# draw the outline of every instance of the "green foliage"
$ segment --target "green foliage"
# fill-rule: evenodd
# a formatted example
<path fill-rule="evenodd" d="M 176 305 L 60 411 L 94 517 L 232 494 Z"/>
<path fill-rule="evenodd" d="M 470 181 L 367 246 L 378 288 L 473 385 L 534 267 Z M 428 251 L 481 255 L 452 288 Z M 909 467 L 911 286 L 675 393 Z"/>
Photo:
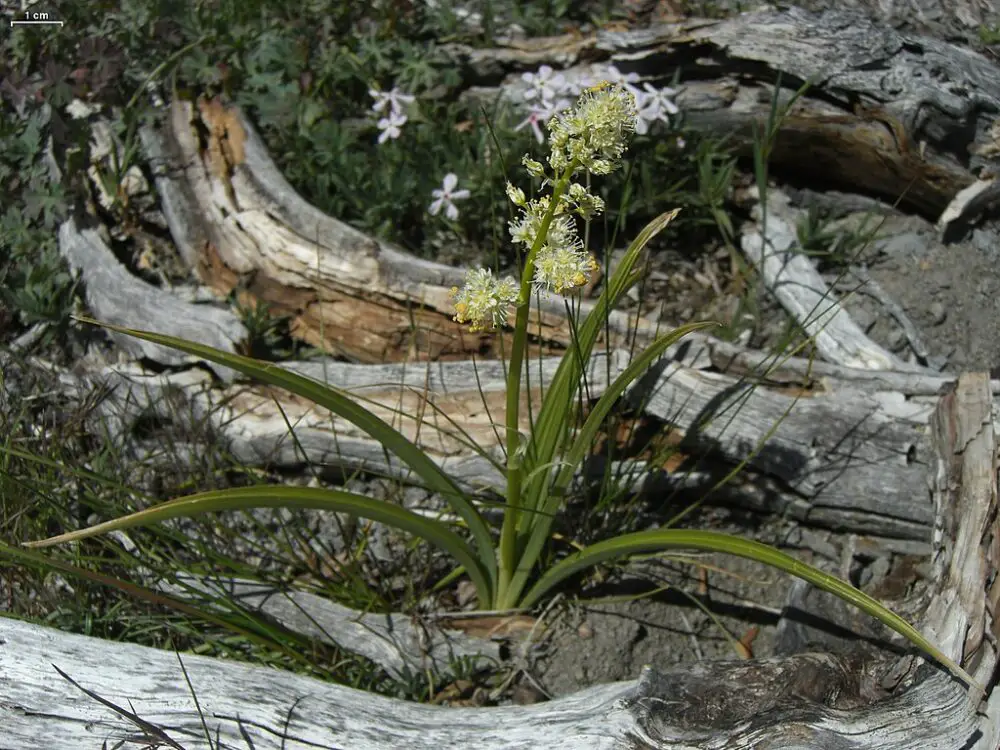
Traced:
<path fill-rule="evenodd" d="M 43 111 L 35 109 L 19 120 L 10 113 L 0 112 L 0 205 L 5 207 L 0 218 L 0 293 L 6 306 L 17 311 L 24 326 L 39 322 L 57 322 L 65 319 L 71 305 L 73 282 L 59 256 L 55 233 L 59 222 L 66 216 L 67 203 L 62 184 L 51 180 L 45 159 L 44 134 L 48 119 Z"/>
<path fill-rule="evenodd" d="M 986 45 L 993 45 L 1000 44 L 1000 26 L 993 24 L 995 25 L 980 25 L 978 28 L 979 37 L 981 42 Z"/>

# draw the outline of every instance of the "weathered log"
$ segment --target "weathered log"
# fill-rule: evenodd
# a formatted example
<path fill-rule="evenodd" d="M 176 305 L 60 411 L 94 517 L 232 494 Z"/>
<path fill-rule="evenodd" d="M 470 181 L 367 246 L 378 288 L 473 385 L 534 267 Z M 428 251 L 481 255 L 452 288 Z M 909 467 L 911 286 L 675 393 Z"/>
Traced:
<path fill-rule="evenodd" d="M 768 191 L 766 211 L 762 205 L 754 208 L 755 226 L 742 235 L 741 248 L 756 270 L 766 288 L 774 294 L 785 309 L 801 326 L 824 359 L 856 369 L 923 372 L 925 368 L 907 363 L 868 339 L 866 335 L 842 307 L 836 296 L 823 280 L 810 260 L 800 249 L 797 236 L 797 212 L 789 205 L 788 198 L 774 191 Z"/>
<path fill-rule="evenodd" d="M 189 600 L 195 592 L 207 594 L 209 599 L 222 593 L 248 611 L 265 615 L 292 631 L 340 647 L 369 659 L 395 678 L 402 680 L 418 674 L 444 674 L 457 659 L 473 660 L 480 668 L 494 666 L 502 660 L 499 640 L 471 636 L 454 627 L 444 618 L 422 621 L 418 618 L 395 613 L 379 614 L 358 612 L 306 591 L 283 591 L 273 586 L 250 580 L 180 575 L 175 582 L 155 584 L 158 591 Z M 498 627 L 498 634 L 507 632 Z"/>
<path fill-rule="evenodd" d="M 784 105 L 807 80 L 812 85 L 788 110 L 770 160 L 774 169 L 810 179 L 821 173 L 826 184 L 839 184 L 911 206 L 936 219 L 958 191 L 974 182 L 972 171 L 993 163 L 993 137 L 990 132 L 1000 95 L 993 62 L 982 56 L 933 38 L 891 30 L 859 14 L 840 10 L 817 14 L 795 9 L 746 13 L 718 21 L 691 19 L 630 31 L 599 30 L 590 35 L 521 42 L 497 49 L 452 48 L 457 60 L 468 66 L 483 82 L 502 84 L 504 95 L 517 100 L 526 84 L 504 75 L 545 64 L 569 66 L 566 76 L 600 77 L 608 62 L 651 79 L 668 79 L 679 69 L 683 88 L 676 100 L 689 126 L 731 137 L 733 144 L 751 147 L 754 129 L 766 124 L 775 94 Z M 479 91 L 482 96 L 495 97 L 496 88 Z M 774 91 L 779 74 L 782 88 Z"/>
<path fill-rule="evenodd" d="M 926 539 L 933 510 L 923 498 L 927 447 L 926 427 L 934 401 L 887 391 L 868 392 L 840 385 L 825 389 L 784 391 L 726 375 L 668 362 L 634 385 L 628 396 L 642 413 L 668 421 L 684 438 L 680 447 L 693 463 L 719 461 L 732 465 L 749 458 L 752 468 L 776 480 L 785 490 L 780 499 L 772 497 L 776 508 L 811 524 L 896 538 Z M 300 400 L 286 397 L 275 403 L 273 390 L 254 386 L 213 387 L 210 375 L 202 370 L 155 374 L 123 365 L 84 375 L 61 374 L 67 388 L 108 391 L 92 415 L 127 441 L 139 419 L 155 415 L 174 425 L 207 425 L 237 459 L 249 466 L 297 467 L 304 463 L 413 480 L 406 466 L 352 424 Z M 471 491 L 504 489 L 503 474 L 493 462 L 502 458 L 498 424 L 503 424 L 505 382 L 499 362 L 480 363 L 478 382 L 469 363 L 418 363 L 375 366 L 316 362 L 284 365 L 351 391 L 378 415 L 393 423 Z M 626 353 L 618 351 L 607 367 L 601 354 L 590 360 L 589 396 L 596 399 L 627 362 Z M 559 360 L 550 357 L 531 369 L 535 383 L 552 377 Z M 657 467 L 644 467 L 642 482 L 655 487 Z M 295 426 L 296 440 L 289 439 L 287 418 Z"/>
<path fill-rule="evenodd" d="M 574 748 L 809 747 L 907 750 L 940 747 L 994 748 L 999 737 L 1000 692 L 994 690 L 983 703 L 942 671 L 913 657 L 860 651 L 849 657 L 807 653 L 780 659 L 704 663 L 662 673 L 649 666 L 636 681 L 601 686 L 543 704 L 522 707 L 440 708 L 391 700 L 280 671 L 67 634 L 33 624 L 0 619 L 0 718 L 6 744 L 19 750 L 79 747 L 170 738 L 188 748 L 244 746 L 248 735 L 256 748 L 465 748 Z M 995 685 L 997 659 L 993 613 L 997 594 L 996 467 L 991 395 L 985 376 L 962 376 L 956 392 L 941 397 L 935 414 L 932 469 L 936 511 L 932 582 L 922 594 L 906 603 L 922 628 L 989 690 Z M 139 731 L 129 714 L 146 722 Z M 117 714 L 95 697 L 121 708 Z"/>
<path fill-rule="evenodd" d="M 84 296 L 91 312 L 104 322 L 138 328 L 145 321 L 155 321 L 157 332 L 187 338 L 230 352 L 234 351 L 237 343 L 247 337 L 246 329 L 233 312 L 219 307 L 186 303 L 167 291 L 159 289 L 130 274 L 111 251 L 97 229 L 78 229 L 75 219 L 70 219 L 60 228 L 60 250 L 73 270 L 81 273 L 85 280 Z M 178 351 L 120 334 L 113 334 L 112 338 L 123 351 L 137 358 L 146 357 L 170 366 L 193 362 L 193 358 Z M 220 376 L 229 374 L 224 367 L 218 369 Z"/>

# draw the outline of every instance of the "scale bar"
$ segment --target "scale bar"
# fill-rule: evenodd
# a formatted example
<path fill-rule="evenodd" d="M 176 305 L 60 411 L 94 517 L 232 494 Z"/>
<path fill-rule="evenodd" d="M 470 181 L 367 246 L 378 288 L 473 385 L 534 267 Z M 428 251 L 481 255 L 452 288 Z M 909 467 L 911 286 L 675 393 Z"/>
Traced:
<path fill-rule="evenodd" d="M 10 23 L 11 27 L 18 25 L 54 25 L 63 26 L 65 22 L 57 20 L 26 20 L 16 21 L 12 20 Z"/>

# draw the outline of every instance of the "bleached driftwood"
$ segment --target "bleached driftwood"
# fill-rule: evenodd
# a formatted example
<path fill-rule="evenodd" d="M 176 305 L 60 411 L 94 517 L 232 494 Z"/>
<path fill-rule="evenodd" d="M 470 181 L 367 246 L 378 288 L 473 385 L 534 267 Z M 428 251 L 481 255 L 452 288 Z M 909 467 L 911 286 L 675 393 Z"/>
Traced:
<path fill-rule="evenodd" d="M 444 675 L 457 659 L 473 660 L 479 668 L 494 666 L 502 660 L 499 639 L 470 636 L 456 628 L 449 627 L 449 621 L 443 618 L 424 621 L 419 618 L 395 613 L 362 613 L 306 591 L 294 590 L 285 591 L 257 581 L 228 578 L 200 577 L 184 574 L 171 583 L 161 582 L 155 586 L 161 592 L 189 600 L 195 593 L 208 595 L 208 599 L 222 595 L 249 611 L 264 615 L 280 623 L 293 632 L 337 646 L 369 659 L 395 678 L 401 680 L 428 673 Z"/>
<path fill-rule="evenodd" d="M 704 663 L 663 672 L 648 666 L 636 681 L 601 686 L 543 704 L 522 707 L 440 708 L 396 701 L 274 670 L 190 655 L 177 656 L 172 653 L 67 634 L 15 620 L 0 620 L 0 719 L 7 745 L 23 750 L 59 747 L 87 748 L 168 737 L 190 749 L 207 747 L 206 734 L 220 747 L 247 747 L 246 736 L 256 748 L 408 748 L 553 748 L 832 747 L 889 750 L 964 747 L 985 750 L 997 746 L 1000 702 L 995 691 L 982 703 L 942 671 L 913 657 L 864 652 L 840 659 L 826 654 L 802 654 L 782 659 Z M 905 604 L 923 630 L 989 690 L 995 683 L 997 658 L 992 614 L 997 595 L 996 468 L 991 394 L 985 376 L 962 376 L 956 392 L 943 395 L 935 412 L 931 468 L 936 512 L 932 582 L 923 593 Z M 147 721 L 142 732 L 91 696 L 97 696 Z M 78 688 L 57 674 L 56 667 L 78 683 Z"/>
<path fill-rule="evenodd" d="M 932 515 L 930 504 L 913 500 L 922 496 L 927 452 L 926 426 L 934 403 L 929 397 L 907 399 L 903 393 L 864 391 L 842 385 L 829 389 L 783 391 L 718 373 L 667 362 L 633 387 L 629 395 L 643 413 L 665 420 L 685 436 L 680 447 L 695 465 L 716 462 L 732 465 L 749 458 L 751 467 L 783 486 L 784 495 L 772 498 L 773 510 L 807 522 L 833 528 L 908 539 L 926 539 Z M 63 372 L 60 377 L 67 391 L 107 391 L 92 416 L 128 442 L 139 420 L 154 415 L 176 426 L 208 426 L 236 458 L 248 466 L 296 467 L 305 464 L 415 480 L 406 467 L 353 425 L 297 399 L 275 400 L 270 390 L 252 386 L 214 387 L 209 374 L 201 370 L 156 374 L 122 365 L 78 376 Z M 401 430 L 470 490 L 503 490 L 503 474 L 482 451 L 496 461 L 502 456 L 496 424 L 502 424 L 505 387 L 500 363 L 481 363 L 478 384 L 468 363 L 422 363 L 370 366 L 331 362 L 286 365 L 353 391 L 371 409 Z M 595 398 L 604 391 L 608 370 L 601 355 L 590 362 L 589 394 Z M 625 353 L 616 352 L 609 371 L 612 378 L 624 367 Z M 542 377 L 551 377 L 558 360 L 543 360 Z M 287 418 L 295 426 L 296 440 L 289 438 Z M 656 483 L 655 474 L 641 481 Z"/>
<path fill-rule="evenodd" d="M 61 227 L 59 235 L 60 249 L 72 270 L 80 273 L 85 280 L 84 296 L 91 312 L 104 322 L 138 328 L 145 322 L 155 322 L 158 332 L 195 340 L 231 353 L 239 341 L 246 339 L 247 331 L 234 312 L 221 307 L 186 303 L 164 289 L 159 289 L 129 273 L 111 251 L 97 229 L 79 229 L 75 219 L 70 219 Z M 125 352 L 137 358 L 144 357 L 169 365 L 179 365 L 192 362 L 192 357 L 172 349 L 119 334 L 112 334 L 115 343 Z M 225 375 L 225 368 L 219 368 L 219 375 Z"/>
<path fill-rule="evenodd" d="M 753 209 L 755 225 L 742 235 L 741 248 L 756 270 L 766 288 L 773 293 L 786 310 L 802 327 L 824 359 L 855 369 L 924 372 L 926 368 L 903 361 L 871 340 L 840 304 L 836 294 L 829 288 L 798 243 L 796 212 L 790 205 L 787 197 L 776 191 L 768 191 L 766 212 L 760 204 Z"/>

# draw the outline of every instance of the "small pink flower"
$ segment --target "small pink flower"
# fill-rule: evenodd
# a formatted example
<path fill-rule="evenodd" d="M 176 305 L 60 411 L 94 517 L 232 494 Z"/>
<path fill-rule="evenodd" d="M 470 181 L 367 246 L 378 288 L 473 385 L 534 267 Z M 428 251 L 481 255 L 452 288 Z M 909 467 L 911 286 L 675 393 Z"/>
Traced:
<path fill-rule="evenodd" d="M 448 173 L 444 178 L 442 188 L 433 190 L 432 194 L 435 199 L 429 207 L 428 212 L 433 216 L 438 215 L 443 207 L 448 220 L 454 221 L 459 217 L 459 211 L 454 204 L 454 200 L 463 200 L 470 197 L 470 191 L 466 189 L 456 190 L 458 179 L 454 173 Z"/>
<path fill-rule="evenodd" d="M 526 127 L 530 126 L 539 144 L 543 143 L 545 138 L 541 126 L 545 123 L 557 112 L 569 106 L 569 102 L 564 100 L 560 100 L 556 102 L 546 101 L 540 104 L 533 104 L 530 109 L 527 117 L 515 127 L 515 131 L 519 131 Z"/>

